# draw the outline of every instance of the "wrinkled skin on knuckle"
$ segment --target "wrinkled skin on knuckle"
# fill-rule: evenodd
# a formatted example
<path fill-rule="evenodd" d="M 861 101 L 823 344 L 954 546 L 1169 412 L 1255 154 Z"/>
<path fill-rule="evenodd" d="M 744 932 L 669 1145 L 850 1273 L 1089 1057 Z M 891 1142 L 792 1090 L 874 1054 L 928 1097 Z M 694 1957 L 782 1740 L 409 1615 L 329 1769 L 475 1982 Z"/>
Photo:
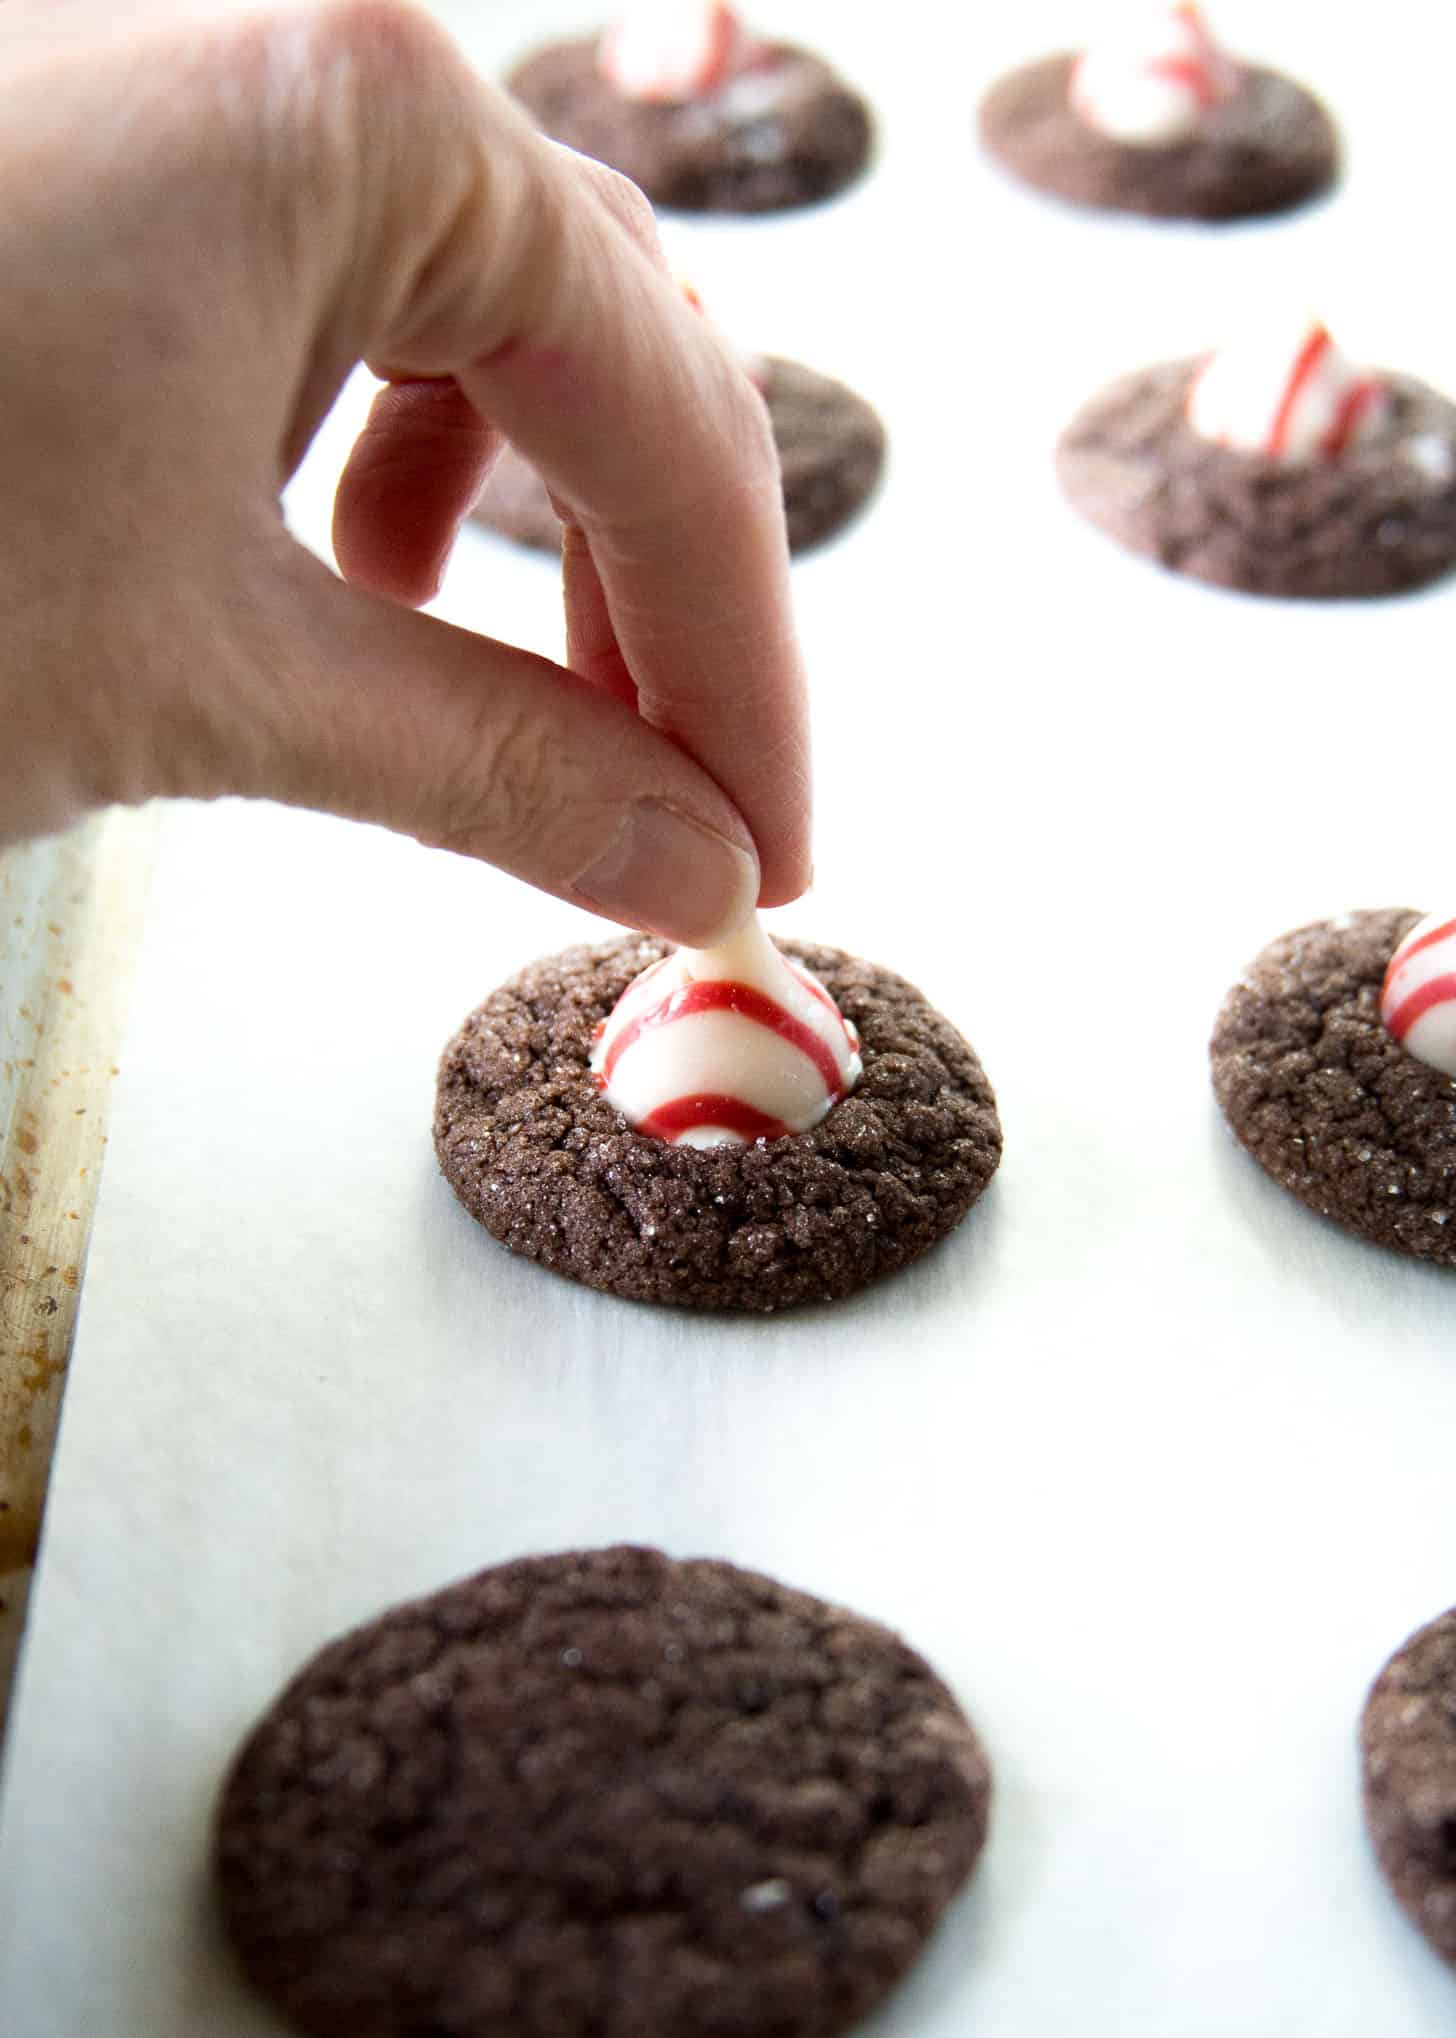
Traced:
<path fill-rule="evenodd" d="M 605 164 L 568 152 L 575 173 L 586 180 L 593 194 L 611 217 L 643 251 L 661 259 L 661 243 L 656 213 L 641 189 L 628 177 Z"/>
<path fill-rule="evenodd" d="M 345 122 L 377 114 L 397 98 L 406 102 L 433 93 L 440 79 L 459 68 L 453 45 L 425 10 L 407 0 L 303 0 L 303 4 L 275 8 L 260 24 L 282 59 L 291 53 L 301 83 L 335 107 Z"/>
<path fill-rule="evenodd" d="M 511 337 L 501 309 L 514 301 L 543 256 L 560 238 L 558 180 L 525 115 L 474 75 L 444 31 L 420 10 L 399 0 L 336 0 L 306 15 L 306 73 L 313 98 L 314 145 L 325 181 L 350 197 L 354 219 L 340 255 L 341 315 L 360 353 L 385 376 L 444 374 Z"/>
<path fill-rule="evenodd" d="M 457 769 L 450 782 L 434 789 L 442 822 L 437 838 L 443 846 L 475 851 L 485 842 L 492 857 L 509 867 L 543 863 L 537 849 L 550 840 L 555 822 L 566 824 L 560 745 L 535 707 L 518 704 L 507 708 L 487 696 L 474 717 L 472 738 L 461 745 Z"/>
<path fill-rule="evenodd" d="M 438 73 L 446 67 L 439 32 L 418 10 L 391 0 L 334 0 L 334 4 L 281 10 L 250 27 L 265 74 L 255 104 L 282 165 L 275 194 L 279 213 L 309 262 L 325 264 L 327 289 L 338 294 L 343 315 L 359 315 L 360 302 L 378 287 L 379 246 L 397 186 L 403 181 L 402 205 L 424 202 L 428 180 L 409 135 L 409 107 L 436 109 Z"/>
<path fill-rule="evenodd" d="M 459 368 L 499 352 L 549 319 L 569 271 L 570 222 L 567 195 L 545 152 L 536 148 L 529 136 L 476 134 L 460 149 L 451 167 L 454 181 L 427 245 L 420 244 L 391 357 L 402 367 L 426 374 Z"/>

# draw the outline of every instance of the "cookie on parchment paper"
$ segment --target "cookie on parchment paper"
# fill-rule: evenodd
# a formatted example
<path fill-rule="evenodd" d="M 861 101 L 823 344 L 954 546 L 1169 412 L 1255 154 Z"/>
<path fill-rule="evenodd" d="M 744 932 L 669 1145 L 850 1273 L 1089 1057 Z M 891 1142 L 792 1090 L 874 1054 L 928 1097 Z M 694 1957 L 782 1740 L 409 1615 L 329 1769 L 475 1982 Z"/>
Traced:
<path fill-rule="evenodd" d="M 857 1087 L 809 1132 L 700 1151 L 634 1132 L 606 1100 L 590 1065 L 594 1036 L 632 980 L 669 951 L 665 942 L 627 935 L 599 946 L 576 947 L 526 968 L 471 1014 L 445 1050 L 439 1072 L 433 1136 L 442 1170 L 465 1208 L 506 1246 L 591 1287 L 634 1300 L 755 1311 L 842 1298 L 909 1264 L 954 1229 L 991 1180 L 1000 1158 L 1001 1132 L 993 1093 L 973 1049 L 912 985 L 882 967 L 812 943 L 779 944 L 813 973 L 858 1032 L 864 1068 Z"/>
<path fill-rule="evenodd" d="M 244 1745 L 221 1795 L 215 1870 L 226 1932 L 251 1982 L 308 2038 L 532 2038 L 584 2031 L 630 2038 L 833 2038 L 862 2019 L 907 1971 L 976 1862 L 986 1836 L 991 1774 L 973 1728 L 932 1668 L 884 1626 L 719 1560 L 675 1561 L 651 1549 L 623 1547 L 518 1559 L 392 1611 L 324 1649 L 290 1684 Z"/>
<path fill-rule="evenodd" d="M 1422 916 L 1409 909 L 1361 910 L 1303 927 L 1270 942 L 1228 994 L 1216 1023 L 1210 1048 L 1214 1091 L 1234 1134 L 1266 1171 L 1303 1203 L 1376 1244 L 1443 1265 L 1456 1265 L 1456 1082 L 1397 1042 L 1381 1019 L 1381 987 L 1396 950 Z"/>
<path fill-rule="evenodd" d="M 1366 1823 L 1383 1870 L 1406 1913 L 1442 1957 L 1456 1966 L 1456 1609 L 1451 1609 L 1416 1632 L 1390 1658 L 1372 1688 L 1363 1711 L 1360 1734 Z"/>
<path fill-rule="evenodd" d="M 727 67 L 707 56 L 697 83 L 673 88 L 681 97 L 637 97 L 617 88 L 604 67 L 603 37 L 592 36 L 553 43 L 528 56 L 509 76 L 506 85 L 548 135 L 628 175 L 657 207 L 680 210 L 751 214 L 802 207 L 829 198 L 854 181 L 866 167 L 873 141 L 873 121 L 865 101 L 818 56 L 787 43 L 743 44 L 743 60 Z"/>
<path fill-rule="evenodd" d="M 793 361 L 767 356 L 757 363 L 780 463 L 790 552 L 804 552 L 837 534 L 857 513 L 875 489 L 884 464 L 885 428 L 870 404 L 843 383 Z M 524 457 L 508 446 L 498 457 L 472 514 L 476 521 L 532 548 L 557 552 L 561 545 L 561 525 L 542 479 Z"/>
<path fill-rule="evenodd" d="M 1221 221 L 1278 213 L 1302 204 L 1327 190 L 1338 171 L 1338 138 L 1328 112 L 1307 89 L 1279 72 L 1213 54 L 1211 89 L 1196 90 L 1199 62 L 1188 53 L 1162 56 L 1165 69 L 1194 81 L 1186 121 L 1166 120 L 1164 138 L 1129 139 L 1118 130 L 1125 105 L 1142 112 L 1146 95 L 1114 70 L 1109 91 L 1105 52 L 1097 51 L 1099 71 L 1087 91 L 1090 53 L 1061 52 L 1021 67 L 996 82 L 980 105 L 979 134 L 988 153 L 1023 183 L 1075 205 L 1173 219 Z M 1131 72 L 1143 52 L 1132 49 L 1117 54 Z M 1165 9 L 1177 38 L 1183 8 Z M 1107 125 L 1098 124 L 1105 105 Z"/>
<path fill-rule="evenodd" d="M 1065 430 L 1057 447 L 1057 474 L 1067 498 L 1086 518 L 1129 549 L 1179 573 L 1245 592 L 1286 597 L 1332 598 L 1388 595 L 1419 588 L 1456 568 L 1456 405 L 1415 378 L 1392 374 L 1381 377 L 1385 406 L 1366 434 L 1337 453 L 1282 459 L 1208 438 L 1190 422 L 1189 403 L 1209 356 L 1164 362 L 1118 379 L 1091 398 Z"/>

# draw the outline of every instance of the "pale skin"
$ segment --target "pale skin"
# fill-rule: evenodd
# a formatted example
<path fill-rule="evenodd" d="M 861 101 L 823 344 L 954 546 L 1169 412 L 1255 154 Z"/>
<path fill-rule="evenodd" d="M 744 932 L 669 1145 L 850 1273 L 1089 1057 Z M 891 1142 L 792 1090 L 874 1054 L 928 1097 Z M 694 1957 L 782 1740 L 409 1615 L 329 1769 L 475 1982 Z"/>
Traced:
<path fill-rule="evenodd" d="M 476 78 L 439 28 L 400 0 L 256 5 L 99 0 L 8 0 L 0 10 L 0 361 L 6 455 L 0 514 L 0 842 L 62 828 L 91 806 L 163 795 L 261 795 L 370 820 L 484 860 L 609 917 L 701 947 L 808 883 L 808 762 L 803 680 L 790 612 L 778 471 L 763 405 L 739 364 L 665 274 L 645 205 L 626 182 L 540 140 L 505 97 Z M 564 515 L 565 665 L 415 613 L 434 591 L 458 526 L 504 437 L 541 468 Z M 334 533 L 341 580 L 287 535 L 278 496 L 346 377 L 361 360 L 387 381 L 339 484 Z"/>

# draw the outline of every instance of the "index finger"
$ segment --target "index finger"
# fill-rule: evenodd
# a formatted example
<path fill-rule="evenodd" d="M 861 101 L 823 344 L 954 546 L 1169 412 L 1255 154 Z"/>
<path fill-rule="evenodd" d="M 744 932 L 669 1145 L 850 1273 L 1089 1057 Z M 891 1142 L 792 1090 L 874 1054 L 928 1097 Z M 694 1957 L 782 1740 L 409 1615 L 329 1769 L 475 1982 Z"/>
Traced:
<path fill-rule="evenodd" d="M 568 163 L 545 166 L 553 218 L 530 251 L 515 292 L 511 338 L 455 372 L 471 400 L 535 465 L 586 535 L 611 633 L 636 689 L 638 713 L 682 745 L 715 779 L 741 811 L 759 851 L 764 905 L 795 898 L 809 881 L 810 793 L 806 688 L 791 615 L 780 469 L 764 403 L 738 361 L 623 226 L 572 180 Z"/>

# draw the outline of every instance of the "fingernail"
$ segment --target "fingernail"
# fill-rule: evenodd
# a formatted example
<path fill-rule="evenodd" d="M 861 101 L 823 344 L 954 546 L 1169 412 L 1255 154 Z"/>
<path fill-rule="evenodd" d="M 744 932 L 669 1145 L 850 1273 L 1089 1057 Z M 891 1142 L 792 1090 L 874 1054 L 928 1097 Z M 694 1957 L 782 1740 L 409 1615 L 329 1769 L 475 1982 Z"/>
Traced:
<path fill-rule="evenodd" d="M 759 887 L 758 865 L 753 855 L 724 836 L 658 799 L 637 800 L 628 810 L 605 853 L 574 880 L 573 890 L 584 904 L 609 917 L 694 947 L 708 946 L 740 925 L 755 906 Z"/>

